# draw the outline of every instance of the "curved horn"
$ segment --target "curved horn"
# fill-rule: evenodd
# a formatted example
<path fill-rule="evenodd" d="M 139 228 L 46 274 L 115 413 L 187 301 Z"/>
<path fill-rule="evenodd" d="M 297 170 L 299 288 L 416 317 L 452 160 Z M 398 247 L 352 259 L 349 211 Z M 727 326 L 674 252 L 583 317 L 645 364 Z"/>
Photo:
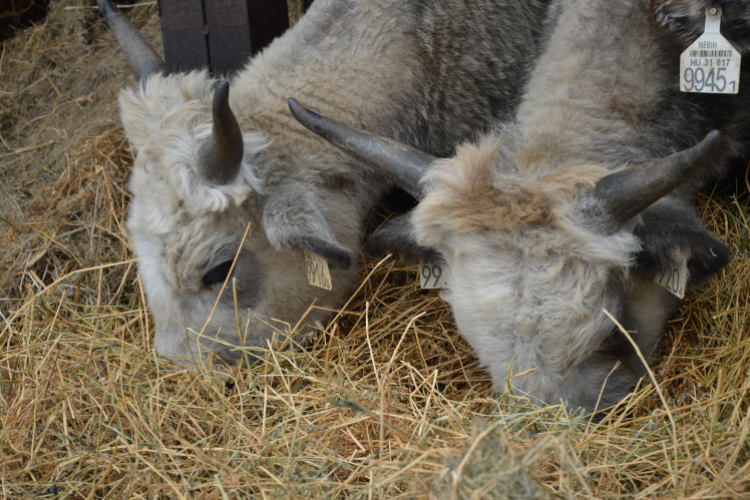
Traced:
<path fill-rule="evenodd" d="M 660 159 L 641 164 L 632 168 L 616 172 L 603 177 L 597 182 L 594 195 L 599 200 L 600 205 L 611 218 L 613 225 L 617 229 L 655 202 L 681 185 L 707 165 L 718 147 L 721 136 L 720 132 L 713 130 L 702 141 L 693 147 Z"/>
<path fill-rule="evenodd" d="M 216 87 L 214 94 L 212 111 L 213 115 L 213 127 L 211 136 L 200 148 L 198 154 L 198 161 L 204 177 L 212 183 L 220 185 L 230 182 L 238 173 L 243 159 L 244 151 L 244 142 L 241 129 L 229 105 L 229 83 L 221 80 Z"/>
<path fill-rule="evenodd" d="M 168 70 L 164 62 L 143 36 L 127 18 L 108 0 L 96 0 L 99 8 L 129 64 L 137 80 L 140 81 L 156 73 L 168 74 Z"/>
<path fill-rule="evenodd" d="M 421 199 L 424 194 L 419 181 L 436 159 L 436 158 L 407 145 L 391 139 L 355 129 L 335 120 L 325 118 L 303 107 L 293 98 L 289 98 L 288 102 L 291 112 L 300 123 L 313 132 L 319 135 L 340 149 L 382 173 L 417 199 Z"/>

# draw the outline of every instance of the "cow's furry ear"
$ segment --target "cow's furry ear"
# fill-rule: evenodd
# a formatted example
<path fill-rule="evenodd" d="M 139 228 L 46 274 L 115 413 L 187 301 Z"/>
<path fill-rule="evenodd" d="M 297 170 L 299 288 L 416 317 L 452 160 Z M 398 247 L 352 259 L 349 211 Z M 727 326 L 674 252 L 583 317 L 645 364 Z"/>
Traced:
<path fill-rule="evenodd" d="M 677 265 L 676 259 L 680 257 L 687 259 L 689 277 L 688 288 L 694 288 L 716 273 L 728 263 L 730 256 L 729 249 L 708 230 L 704 226 L 691 207 L 681 207 L 668 204 L 660 204 L 658 210 L 646 210 L 642 215 L 643 224 L 638 226 L 634 231 L 642 243 L 642 249 L 637 258 L 638 266 L 653 267 L 657 272 Z"/>
<path fill-rule="evenodd" d="M 436 252 L 430 248 L 417 245 L 414 235 L 413 227 L 411 223 L 411 211 L 405 214 L 388 220 L 366 240 L 366 250 L 372 254 L 382 256 L 391 254 L 398 260 L 410 263 L 415 263 L 421 258 L 433 258 Z"/>
<path fill-rule="evenodd" d="M 272 246 L 278 250 L 289 248 L 294 248 L 310 252 L 319 255 L 327 260 L 331 266 L 337 269 L 348 269 L 353 261 L 350 252 L 337 241 L 327 221 L 322 212 L 314 195 L 292 186 L 284 186 L 268 196 L 263 208 L 262 223 L 267 237 Z"/>
<path fill-rule="evenodd" d="M 136 91 L 131 89 L 120 92 L 119 100 L 120 114 L 126 134 L 133 147 L 137 150 L 142 149 L 152 135 L 154 123 L 158 124 L 158 120 L 153 116 L 153 111 Z"/>

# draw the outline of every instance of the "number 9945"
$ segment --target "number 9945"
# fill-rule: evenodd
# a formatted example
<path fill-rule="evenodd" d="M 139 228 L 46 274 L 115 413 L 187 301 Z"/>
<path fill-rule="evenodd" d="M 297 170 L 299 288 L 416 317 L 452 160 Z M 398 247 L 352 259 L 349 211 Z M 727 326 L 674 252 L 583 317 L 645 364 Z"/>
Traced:
<path fill-rule="evenodd" d="M 712 67 L 706 70 L 701 67 L 694 68 L 690 67 L 685 68 L 683 75 L 683 91 L 688 92 L 716 92 L 718 93 L 728 91 L 734 93 L 736 89 L 737 82 L 735 80 L 727 81 L 726 75 L 727 67 L 724 66 L 720 67 Z"/>

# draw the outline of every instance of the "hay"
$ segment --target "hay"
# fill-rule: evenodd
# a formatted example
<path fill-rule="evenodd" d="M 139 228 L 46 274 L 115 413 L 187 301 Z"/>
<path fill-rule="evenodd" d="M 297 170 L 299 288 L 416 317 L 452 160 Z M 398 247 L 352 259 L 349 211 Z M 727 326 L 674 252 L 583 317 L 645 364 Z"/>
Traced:
<path fill-rule="evenodd" d="M 0 4 L 0 42 L 13 36 L 20 30 L 45 16 L 49 0 L 3 0 Z"/>
<path fill-rule="evenodd" d="M 304 4 L 303 0 L 287 0 L 287 9 L 289 20 L 289 26 L 292 27 L 297 23 L 304 13 Z"/>
<path fill-rule="evenodd" d="M 96 168 L 80 164 L 93 161 L 91 155 L 111 155 L 123 150 L 119 140 L 117 149 L 98 149 L 85 142 L 99 136 L 120 135 L 116 99 L 121 86 L 133 81 L 122 55 L 112 45 L 113 38 L 99 18 L 96 10 L 70 8 L 96 5 L 92 0 L 64 0 L 50 5 L 50 14 L 40 25 L 21 32 L 16 38 L 4 42 L 0 62 L 0 235 L 0 267 L 5 270 L 0 277 L 0 299 L 16 297 L 37 279 L 27 271 L 33 271 L 42 282 L 49 283 L 59 271 L 49 267 L 66 261 L 84 267 L 109 259 L 111 249 L 95 235 L 94 217 L 105 217 L 106 221 L 96 220 L 96 224 L 111 232 L 114 239 L 122 239 L 122 233 L 113 223 L 112 217 L 122 218 L 124 199 L 115 204 L 111 199 L 99 206 L 90 202 L 103 194 L 100 190 L 122 190 L 122 177 L 127 176 L 128 168 L 119 172 L 102 160 Z M 156 7 L 129 8 L 128 14 L 158 48 L 161 44 Z M 58 256 L 49 266 L 43 257 L 45 248 Z M 122 198 L 125 193 L 108 193 L 107 196 Z M 77 243 L 87 239 L 89 248 Z M 6 311 L 8 307 L 0 303 L 0 311 Z"/>
<path fill-rule="evenodd" d="M 203 498 L 208 499 L 279 498 L 750 498 L 750 371 L 748 283 L 748 202 L 745 185 L 700 200 L 704 218 L 732 248 L 735 257 L 729 267 L 689 300 L 664 337 L 653 369 L 669 413 L 649 377 L 601 424 L 589 424 L 559 407 L 533 408 L 521 398 L 490 393 L 490 381 L 456 331 L 448 308 L 435 293 L 419 290 L 415 271 L 373 261 L 366 264 L 361 288 L 309 346 L 295 350 L 259 350 L 259 363 L 224 374 L 190 373 L 156 360 L 151 348 L 153 329 L 122 227 L 127 199 L 124 184 L 132 162 L 113 106 L 116 91 L 129 76 L 106 31 L 86 10 L 63 10 L 73 2 L 56 3 L 47 22 L 8 43 L 3 54 L 1 88 L 13 98 L 2 100 L 4 150 L 0 150 L 3 213 L 0 231 L 5 272 L 0 325 L 0 498 Z M 159 37 L 154 9 L 129 11 L 154 39 Z M 99 71 L 94 85 L 85 75 Z M 92 99 L 77 105 L 80 95 Z"/>

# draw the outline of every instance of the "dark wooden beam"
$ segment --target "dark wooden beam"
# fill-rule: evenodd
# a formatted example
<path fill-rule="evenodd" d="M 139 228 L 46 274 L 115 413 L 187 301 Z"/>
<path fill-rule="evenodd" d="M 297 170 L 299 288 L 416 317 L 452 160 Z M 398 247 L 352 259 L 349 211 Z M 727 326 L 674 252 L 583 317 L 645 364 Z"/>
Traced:
<path fill-rule="evenodd" d="M 201 68 L 209 68 L 214 75 L 223 75 L 240 70 L 254 54 L 266 47 L 272 40 L 283 33 L 289 26 L 287 0 L 158 0 L 162 29 L 166 62 L 171 71 L 184 71 Z M 306 9 L 313 0 L 304 0 Z"/>
<path fill-rule="evenodd" d="M 215 75 L 225 75 L 242 68 L 252 54 L 248 5 L 245 0 L 204 0 L 205 16 L 208 34 L 208 41 L 211 69 Z"/>
<path fill-rule="evenodd" d="M 253 54 L 259 52 L 285 31 L 289 28 L 289 17 L 286 0 L 248 0 L 248 5 L 250 17 L 250 29 Z"/>
<path fill-rule="evenodd" d="M 165 59 L 170 71 L 176 72 L 208 67 L 210 62 L 207 37 L 204 28 L 203 0 L 159 0 L 158 4 L 162 30 Z"/>

